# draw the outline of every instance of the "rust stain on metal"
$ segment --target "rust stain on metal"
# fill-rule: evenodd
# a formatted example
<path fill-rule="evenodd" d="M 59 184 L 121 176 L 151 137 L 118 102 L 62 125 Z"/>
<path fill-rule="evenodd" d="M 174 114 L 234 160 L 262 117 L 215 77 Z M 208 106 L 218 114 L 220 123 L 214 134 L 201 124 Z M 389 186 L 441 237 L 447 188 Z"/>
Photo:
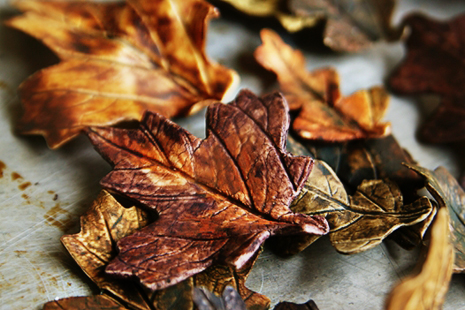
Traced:
<path fill-rule="evenodd" d="M 32 185 L 31 182 L 25 182 L 21 184 L 18 186 L 19 189 L 23 191 L 28 188 L 28 187 Z"/>
<path fill-rule="evenodd" d="M 23 179 L 23 178 L 20 174 L 16 172 L 12 172 L 11 175 L 11 179 L 14 181 L 19 179 Z"/>
<path fill-rule="evenodd" d="M 44 215 L 44 219 L 47 221 L 45 222 L 51 226 L 54 226 L 58 228 L 63 231 L 65 231 L 68 225 L 72 220 L 73 219 L 73 215 L 68 211 L 62 208 L 58 202 L 54 207 L 53 207 Z M 62 216 L 64 217 L 59 219 L 58 218 Z"/>
<path fill-rule="evenodd" d="M 6 167 L 6 164 L 2 161 L 0 161 L 0 178 L 4 177 L 3 176 L 3 171 Z"/>
<path fill-rule="evenodd" d="M 25 201 L 26 199 L 26 203 L 28 204 L 31 204 L 30 197 L 26 194 L 22 194 L 21 196 Z"/>

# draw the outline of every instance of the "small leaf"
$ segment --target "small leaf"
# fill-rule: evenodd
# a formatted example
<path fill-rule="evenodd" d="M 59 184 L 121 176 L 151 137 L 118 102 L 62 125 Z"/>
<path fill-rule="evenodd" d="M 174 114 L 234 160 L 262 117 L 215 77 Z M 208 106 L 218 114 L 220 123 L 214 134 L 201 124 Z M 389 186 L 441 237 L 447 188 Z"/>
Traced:
<path fill-rule="evenodd" d="M 402 22 L 410 28 L 410 34 L 406 42 L 407 54 L 403 62 L 394 72 L 389 80 L 390 87 L 397 92 L 408 95 L 426 93 L 431 93 L 440 95 L 442 99 L 440 106 L 431 115 L 429 119 L 422 126 L 420 131 L 421 137 L 424 141 L 434 143 L 446 143 L 465 139 L 465 107 L 463 103 L 465 99 L 465 91 L 463 86 L 465 82 L 465 57 L 463 51 L 465 45 L 463 35 L 465 28 L 465 14 L 459 15 L 453 19 L 443 22 L 437 21 L 418 14 L 413 14 L 406 17 Z"/>
<path fill-rule="evenodd" d="M 450 220 L 451 238 L 455 251 L 454 273 L 465 272 L 465 193 L 456 180 L 444 167 L 439 167 L 432 171 L 418 166 L 408 165 L 411 169 L 415 171 L 426 179 L 426 187 L 437 202 L 440 208 L 447 208 L 449 212 Z"/>
<path fill-rule="evenodd" d="M 225 94 L 237 81 L 237 73 L 209 60 L 204 51 L 207 26 L 210 19 L 219 15 L 215 8 L 203 0 L 134 0 L 123 2 L 61 1 L 22 1 L 13 2 L 24 14 L 7 21 L 7 25 L 23 31 L 42 41 L 60 57 L 60 63 L 37 72 L 22 83 L 19 91 L 25 110 L 18 127 L 21 134 L 43 134 L 51 148 L 57 148 L 77 135 L 87 126 L 111 126 L 124 121 L 140 120 L 146 110 L 155 111 L 169 117 L 194 113 L 206 105 L 223 98 Z"/>
<path fill-rule="evenodd" d="M 342 97 L 339 90 L 339 78 L 336 72 L 331 68 L 321 69 L 310 72 L 305 71 L 305 60 L 301 52 L 285 44 L 277 34 L 270 30 L 264 29 L 261 34 L 263 44 L 255 50 L 255 57 L 260 64 L 267 69 L 276 73 L 282 91 L 292 110 L 301 109 L 291 128 L 302 138 L 312 140 L 321 140 L 333 142 L 347 141 L 357 139 L 387 136 L 390 132 L 390 124 L 381 122 L 388 105 L 388 96 L 382 88 L 376 87 L 369 90 L 361 90 L 348 97 Z"/>
<path fill-rule="evenodd" d="M 241 269 L 270 235 L 303 233 L 312 234 L 325 234 L 329 230 L 325 219 L 320 216 L 311 217 L 301 214 L 294 214 L 288 206 L 300 192 L 311 169 L 312 159 L 307 157 L 295 157 L 284 150 L 289 122 L 287 106 L 281 95 L 275 94 L 259 98 L 249 91 L 242 91 L 234 102 L 227 105 L 217 104 L 210 106 L 207 111 L 207 138 L 203 140 L 192 135 L 182 128 L 158 114 L 147 113 L 138 129 L 94 128 L 88 130 L 89 137 L 96 148 L 115 168 L 101 181 L 102 186 L 141 203 L 150 209 L 158 211 L 159 217 L 155 222 L 118 242 L 119 254 L 106 268 L 107 273 L 123 277 L 138 277 L 143 285 L 152 290 L 166 288 L 204 270 L 215 262 L 224 262 Z"/>
<path fill-rule="evenodd" d="M 452 274 L 452 267 L 454 259 L 453 247 L 449 239 L 449 220 L 447 208 L 442 207 L 439 210 L 431 227 L 431 237 L 428 252 L 425 261 L 419 265 L 420 269 L 418 275 L 409 277 L 405 279 L 392 290 L 387 300 L 386 307 L 387 310 L 420 310 L 424 309 L 432 310 L 441 309 L 448 289 Z"/>
<path fill-rule="evenodd" d="M 291 207 L 292 211 L 309 215 L 324 214 L 330 226 L 329 238 L 332 244 L 339 252 L 346 254 L 353 254 L 373 248 L 396 229 L 402 226 L 413 225 L 425 219 L 432 212 L 432 206 L 428 198 L 423 197 L 411 204 L 404 205 L 401 194 L 395 183 L 387 180 L 364 180 L 353 196 L 349 196 L 332 169 L 322 161 L 315 160 L 314 168 L 301 193 L 294 201 Z M 300 237 L 297 244 L 292 247 L 288 245 L 286 254 L 291 254 L 302 250 L 317 239 L 308 237 Z"/>

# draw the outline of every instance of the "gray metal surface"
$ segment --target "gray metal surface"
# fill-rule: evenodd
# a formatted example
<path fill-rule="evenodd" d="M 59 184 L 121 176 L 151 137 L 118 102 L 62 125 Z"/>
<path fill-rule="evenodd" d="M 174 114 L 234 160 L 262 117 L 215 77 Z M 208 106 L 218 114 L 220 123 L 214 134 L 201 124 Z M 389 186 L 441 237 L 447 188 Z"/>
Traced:
<path fill-rule="evenodd" d="M 95 151 L 85 137 L 81 137 L 56 151 L 48 150 L 42 137 L 20 137 L 13 133 L 14 123 L 21 113 L 21 107 L 15 90 L 21 81 L 38 69 L 53 63 L 57 60 L 46 48 L 24 34 L 1 26 L 0 31 L 0 161 L 5 164 L 0 181 L 0 309 L 40 309 L 45 302 L 57 298 L 95 294 L 98 290 L 79 269 L 61 245 L 59 239 L 61 235 L 78 231 L 79 216 L 87 209 L 100 190 L 98 182 L 111 168 Z M 250 288 L 270 297 L 273 304 L 283 300 L 303 302 L 312 297 L 321 309 L 382 309 L 385 296 L 396 282 L 410 272 L 418 256 L 418 252 L 408 252 L 389 242 L 369 251 L 351 256 L 344 256 L 335 252 L 324 237 L 305 251 L 290 259 L 279 258 L 267 250 L 261 255 L 247 283 Z M 387 75 L 400 61 L 404 53 L 402 44 L 378 43 L 370 50 L 354 55 L 329 55 L 305 52 L 309 69 L 330 65 L 337 68 L 341 77 L 342 93 L 348 94 L 359 89 L 382 84 Z M 211 57 L 237 70 L 242 76 L 241 87 L 246 87 L 258 93 L 271 89 L 270 81 L 256 74 L 251 52 L 260 44 L 257 30 L 243 26 L 233 20 L 218 20 L 213 22 L 209 33 L 208 52 Z M 393 96 L 386 119 L 392 122 L 394 135 L 422 166 L 432 169 L 439 165 L 445 166 L 457 177 L 462 160 L 444 147 L 420 145 L 414 137 L 415 129 L 423 116 L 414 99 Z M 412 1 L 401 1 L 395 15 L 395 22 L 408 11 L 418 8 L 440 18 L 449 17 L 465 10 L 465 3 L 460 1 Z M 465 276 L 455 274 L 444 309 L 465 309 Z M 177 121 L 198 136 L 204 136 L 203 111 L 196 116 Z M 0 17 L 2 21 L 15 12 L 4 1 L 0 1 Z M 435 101 L 428 98 L 422 104 L 425 110 L 430 110 Z"/>

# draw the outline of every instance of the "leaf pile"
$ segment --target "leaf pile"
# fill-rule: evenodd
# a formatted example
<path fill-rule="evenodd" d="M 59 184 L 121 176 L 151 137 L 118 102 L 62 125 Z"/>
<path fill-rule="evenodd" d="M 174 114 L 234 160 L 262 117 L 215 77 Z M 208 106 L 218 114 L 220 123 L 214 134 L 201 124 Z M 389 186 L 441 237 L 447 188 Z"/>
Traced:
<path fill-rule="evenodd" d="M 255 261 L 256 256 L 240 270 L 234 270 L 229 266 L 217 265 L 170 288 L 158 291 L 147 291 L 135 283 L 115 279 L 105 273 L 105 268 L 108 264 L 117 254 L 115 244 L 123 238 L 132 234 L 149 223 L 148 213 L 136 207 L 126 208 L 121 205 L 107 191 L 102 191 L 89 210 L 81 218 L 81 231 L 73 235 L 66 235 L 61 238 L 62 242 L 77 263 L 89 277 L 103 291 L 103 295 L 78 298 L 69 298 L 51 302 L 45 306 L 45 309 L 136 309 L 144 310 L 172 308 L 190 310 L 194 309 L 194 305 L 191 292 L 195 286 L 203 286 L 214 292 L 221 293 L 226 286 L 231 286 L 237 289 L 247 306 L 254 309 L 267 309 L 270 302 L 265 296 L 251 291 L 245 287 L 245 281 Z"/>
<path fill-rule="evenodd" d="M 465 267 L 465 194 L 453 177 L 442 167 L 432 171 L 420 167 L 390 134 L 390 124 L 382 121 L 388 106 L 388 95 L 382 87 L 375 87 L 346 96 L 340 94 L 338 73 L 330 67 L 306 72 L 303 54 L 287 45 L 271 30 L 261 30 L 262 45 L 255 50 L 255 58 L 262 66 L 276 74 L 282 92 L 259 97 L 247 90 L 241 91 L 234 101 L 226 105 L 219 102 L 237 81 L 237 73 L 209 60 L 205 54 L 205 39 L 209 19 L 218 16 L 217 9 L 202 0 L 129 0 L 121 2 L 56 1 L 50 2 L 25 0 L 14 3 L 23 13 L 6 23 L 39 39 L 60 57 L 61 63 L 35 73 L 20 86 L 20 95 L 26 110 L 18 126 L 21 133 L 44 135 L 50 147 L 57 148 L 84 130 L 95 148 L 114 168 L 100 183 L 105 188 L 81 219 L 81 232 L 63 236 L 62 242 L 80 267 L 101 290 L 98 296 L 65 298 L 47 303 L 44 309 L 152 309 L 218 310 L 237 309 L 264 310 L 269 308 L 270 299 L 245 287 L 245 282 L 265 240 L 274 235 L 282 253 L 291 254 L 302 250 L 324 234 L 328 234 L 332 244 L 340 253 L 353 254 L 371 249 L 390 236 L 407 248 L 429 242 L 428 252 L 417 276 L 406 279 L 394 289 L 387 301 L 386 309 L 438 309 L 442 304 L 453 272 L 463 272 Z M 461 54 L 463 15 L 443 25 L 413 14 L 403 22 L 412 28 L 407 59 L 391 79 L 391 85 L 404 93 L 431 92 L 441 95 L 444 101 L 424 132 L 430 140 L 449 142 L 462 137 L 462 76 L 457 71 L 463 64 Z M 389 25 L 394 1 L 345 0 L 341 2 L 303 0 L 235 1 L 223 0 L 252 15 L 275 16 L 291 32 L 325 22 L 324 43 L 336 50 L 354 51 L 368 46 L 372 42 L 395 34 Z M 192 114 L 207 105 L 206 139 L 197 138 L 167 118 Z M 310 299 L 306 304 L 280 303 L 274 309 L 319 309 Z M 137 127 L 125 128 L 112 127 L 126 121 L 137 121 Z M 418 196 L 417 192 L 424 185 L 435 199 Z M 113 195 L 117 195 L 132 207 L 122 206 Z M 290 123 L 295 137 L 287 136 Z"/>
<path fill-rule="evenodd" d="M 275 17 L 287 31 L 294 32 L 324 24 L 323 43 L 335 51 L 344 52 L 355 52 L 370 47 L 373 42 L 384 38 L 395 39 L 399 37 L 400 32 L 391 28 L 390 22 L 395 4 L 395 0 L 348 0 L 340 1 L 322 0 L 318 1 L 310 0 L 220 0 L 232 5 L 237 9 L 249 15 L 261 17 Z"/>
<path fill-rule="evenodd" d="M 237 80 L 237 74 L 233 71 L 210 61 L 204 53 L 208 20 L 219 15 L 215 8 L 202 0 L 164 0 L 154 1 L 130 0 L 122 2 L 58 1 L 34 1 L 22 0 L 14 3 L 24 14 L 9 20 L 6 24 L 25 32 L 42 41 L 60 57 L 61 63 L 37 72 L 22 83 L 19 90 L 25 112 L 18 125 L 19 133 L 44 135 L 50 148 L 57 148 L 77 135 L 87 126 L 111 126 L 123 121 L 140 120 L 146 110 L 157 112 L 167 117 L 192 114 L 213 101 L 222 99 Z"/>

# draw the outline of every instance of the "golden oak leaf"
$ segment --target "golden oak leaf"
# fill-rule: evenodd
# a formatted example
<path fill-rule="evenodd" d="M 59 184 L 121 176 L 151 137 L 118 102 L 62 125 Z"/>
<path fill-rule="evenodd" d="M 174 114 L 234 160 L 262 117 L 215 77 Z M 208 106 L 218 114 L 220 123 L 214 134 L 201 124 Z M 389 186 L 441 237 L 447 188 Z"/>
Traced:
<path fill-rule="evenodd" d="M 54 1 L 24 1 L 14 3 L 24 14 L 8 20 L 7 25 L 23 31 L 42 41 L 60 57 L 60 63 L 37 72 L 21 84 L 19 92 L 26 111 L 17 126 L 22 134 L 43 134 L 51 148 L 56 148 L 76 136 L 87 126 L 111 126 L 123 121 L 140 120 L 146 110 L 155 111 L 167 117 L 191 114 L 215 100 L 221 100 L 238 79 L 235 72 L 209 60 L 205 54 L 205 39 L 208 21 L 219 14 L 214 7 L 202 0 L 129 0 L 121 2 Z"/>
<path fill-rule="evenodd" d="M 325 0 L 219 0 L 233 6 L 237 9 L 249 15 L 261 17 L 275 17 L 288 32 L 295 32 L 324 23 L 323 43 L 327 46 L 336 51 L 354 52 L 371 46 L 372 42 L 385 38 L 391 40 L 396 39 L 400 36 L 402 29 L 392 29 L 390 22 L 396 0 L 341 0 L 337 1 Z"/>
<path fill-rule="evenodd" d="M 461 273 L 465 272 L 465 193 L 454 177 L 448 172 L 446 168 L 440 166 L 433 171 L 427 169 L 422 167 L 411 165 L 406 165 L 409 167 L 420 175 L 425 179 L 427 189 L 435 199 L 440 207 L 447 208 L 449 212 L 450 223 L 449 227 L 451 232 L 451 239 L 455 252 L 455 259 L 453 271 L 456 273 Z"/>
<path fill-rule="evenodd" d="M 310 176 L 299 196 L 292 202 L 291 209 L 295 212 L 309 215 L 320 214 L 325 216 L 330 226 L 329 239 L 338 252 L 346 254 L 353 254 L 368 250 L 380 244 L 387 236 L 400 227 L 413 225 L 427 218 L 434 208 L 428 198 L 422 197 L 410 204 L 404 204 L 402 195 L 397 185 L 389 180 L 365 180 L 357 187 L 357 191 L 352 195 L 348 195 L 343 185 L 334 172 L 325 162 L 316 159 Z M 318 236 L 300 236 L 293 241 L 293 237 L 284 237 L 275 244 L 280 252 L 284 254 L 293 254 L 302 250 L 315 241 Z"/>
<path fill-rule="evenodd" d="M 288 108 L 282 96 L 278 93 L 259 98 L 249 91 L 242 91 L 233 103 L 226 105 L 218 103 L 210 106 L 207 111 L 207 137 L 202 140 L 160 115 L 147 112 L 138 129 L 98 128 L 88 128 L 88 135 L 98 152 L 115 167 L 101 182 L 103 187 L 137 201 L 158 213 L 159 218 L 151 224 L 118 242 L 119 254 L 106 268 L 107 273 L 124 277 L 137 277 L 143 285 L 153 290 L 168 287 L 204 270 L 215 262 L 225 262 L 241 269 L 269 236 L 277 234 L 326 234 L 329 227 L 325 219 L 317 215 L 312 217 L 293 213 L 288 206 L 301 190 L 311 170 L 312 159 L 304 156 L 293 156 L 284 150 L 289 122 Z"/>
<path fill-rule="evenodd" d="M 386 310 L 432 310 L 441 309 L 448 289 L 452 274 L 452 267 L 454 259 L 454 250 L 449 237 L 449 218 L 447 208 L 441 207 L 438 212 L 430 229 L 431 234 L 428 251 L 425 259 L 419 266 L 419 271 L 417 275 L 406 278 L 392 290 L 387 300 L 386 305 Z"/>
<path fill-rule="evenodd" d="M 178 284 L 164 290 L 156 291 L 145 290 L 135 283 L 113 278 L 105 273 L 105 268 L 108 264 L 117 254 L 116 243 L 124 237 L 128 236 L 149 223 L 147 212 L 135 207 L 125 208 L 108 192 L 102 191 L 91 207 L 81 218 L 81 231 L 76 234 L 62 236 L 62 242 L 74 259 L 91 280 L 103 291 L 104 295 L 79 298 L 68 298 L 48 303 L 45 309 L 52 309 L 56 303 L 65 309 L 88 309 L 105 309 L 116 304 L 115 309 L 135 309 L 144 310 L 157 309 L 161 310 L 166 309 L 193 310 L 194 306 L 192 298 L 192 289 L 196 286 L 203 286 L 216 293 L 222 292 L 227 285 L 235 288 L 246 302 L 246 306 L 259 310 L 267 310 L 270 300 L 265 296 L 254 292 L 245 287 L 245 282 L 252 267 L 258 255 L 253 258 L 241 269 L 237 270 L 225 265 L 215 265 L 200 273 Z M 110 301 L 114 299 L 122 302 Z"/>
<path fill-rule="evenodd" d="M 295 50 L 283 42 L 279 35 L 268 29 L 263 29 L 261 35 L 263 44 L 255 51 L 255 57 L 262 66 L 276 74 L 281 90 L 288 102 L 291 110 L 300 109 L 300 113 L 294 121 L 292 126 L 294 131 L 301 137 L 305 139 L 332 141 L 332 142 L 385 136 L 390 133 L 390 123 L 380 123 L 388 106 L 388 97 L 384 89 L 377 87 L 367 90 L 361 90 L 347 97 L 341 96 L 339 89 L 339 78 L 335 70 L 330 68 L 321 69 L 311 72 L 305 71 L 305 60 L 303 55 L 299 50 Z"/>

